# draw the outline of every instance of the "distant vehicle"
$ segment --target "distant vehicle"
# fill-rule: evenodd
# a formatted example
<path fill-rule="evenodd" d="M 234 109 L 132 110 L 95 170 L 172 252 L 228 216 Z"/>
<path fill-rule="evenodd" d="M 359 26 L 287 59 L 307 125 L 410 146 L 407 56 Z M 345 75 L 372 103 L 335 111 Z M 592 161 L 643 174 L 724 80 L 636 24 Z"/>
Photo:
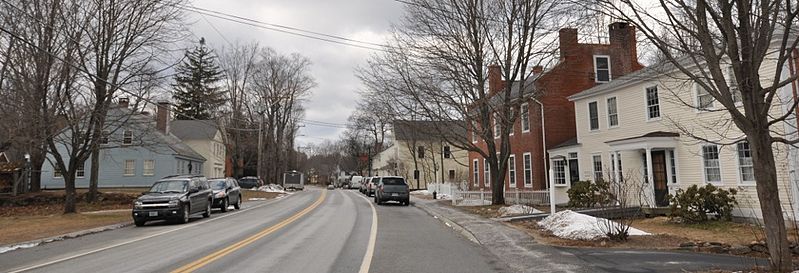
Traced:
<path fill-rule="evenodd" d="M 409 205 L 409 188 L 405 181 L 405 179 L 401 177 L 380 177 L 375 194 L 375 203 L 380 205 L 388 201 L 399 201 L 402 205 L 407 206 Z"/>
<path fill-rule="evenodd" d="M 261 179 L 257 177 L 253 176 L 246 176 L 248 177 L 243 177 L 238 180 L 238 184 L 239 184 L 241 188 L 249 189 L 256 188 L 264 185 Z"/>
<path fill-rule="evenodd" d="M 220 208 L 222 212 L 227 212 L 230 205 L 232 204 L 236 210 L 241 208 L 241 194 L 240 187 L 235 179 L 231 178 L 218 178 L 209 180 L 209 184 L 213 192 L 213 199 L 212 208 Z"/>
<path fill-rule="evenodd" d="M 170 176 L 155 182 L 151 188 L 141 196 L 134 200 L 132 214 L 133 219 L 136 226 L 143 226 L 147 221 L 158 220 L 174 220 L 180 223 L 185 223 L 189 221 L 190 216 L 196 213 L 201 213 L 204 218 L 211 217 L 212 192 L 205 177 L 198 175 L 181 175 L 179 176 Z"/>
<path fill-rule="evenodd" d="M 365 193 L 366 195 L 371 197 L 372 196 L 375 194 L 375 189 L 377 188 L 377 184 L 380 179 L 380 177 L 372 177 L 372 178 L 366 181 L 365 182 L 366 186 L 365 187 Z"/>
<path fill-rule="evenodd" d="M 364 194 L 368 193 L 367 192 L 367 188 L 366 190 L 367 184 L 366 182 L 370 180 L 372 178 L 370 177 L 364 177 L 362 181 L 358 187 L 360 192 Z"/>
<path fill-rule="evenodd" d="M 328 184 L 327 189 L 332 190 L 334 190 L 335 189 L 335 185 L 333 184 Z"/>
<path fill-rule="evenodd" d="M 305 177 L 303 173 L 296 171 L 288 171 L 283 174 L 283 185 L 284 189 L 289 189 L 302 190 L 304 189 Z"/>
<path fill-rule="evenodd" d="M 360 186 L 364 178 L 363 176 L 352 176 L 350 180 L 350 183 L 348 187 L 350 189 L 356 188 L 360 188 Z"/>

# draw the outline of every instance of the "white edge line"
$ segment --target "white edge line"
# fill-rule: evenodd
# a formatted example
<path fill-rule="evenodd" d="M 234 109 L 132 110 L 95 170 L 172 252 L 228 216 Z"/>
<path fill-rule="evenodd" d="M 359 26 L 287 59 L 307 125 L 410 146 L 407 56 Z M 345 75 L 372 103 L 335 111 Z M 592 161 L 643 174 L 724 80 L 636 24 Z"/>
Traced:
<path fill-rule="evenodd" d="M 367 201 L 371 208 L 372 212 L 372 221 L 370 235 L 368 244 L 367 249 L 365 254 L 360 268 L 359 273 L 368 273 L 371 265 L 376 239 L 378 225 L 378 221 L 375 207 L 370 200 L 363 196 L 357 195 Z"/>
<path fill-rule="evenodd" d="M 242 212 L 261 207 L 284 199 L 272 199 L 272 202 L 265 202 L 239 211 L 235 213 L 231 213 L 209 219 L 191 224 L 182 226 L 172 229 L 141 237 L 131 240 L 100 248 L 77 254 L 63 258 L 23 268 L 7 272 L 9 273 L 17 273 L 32 270 L 77 258 L 114 248 L 122 246 L 140 241 L 159 236 L 191 227 L 202 224 L 207 223 L 230 216 L 236 215 Z"/>

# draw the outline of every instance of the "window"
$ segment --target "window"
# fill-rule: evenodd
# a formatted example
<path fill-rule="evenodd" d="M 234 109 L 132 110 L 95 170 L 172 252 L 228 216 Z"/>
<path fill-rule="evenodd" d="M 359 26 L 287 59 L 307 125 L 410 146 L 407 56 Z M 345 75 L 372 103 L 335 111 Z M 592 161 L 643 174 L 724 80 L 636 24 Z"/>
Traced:
<path fill-rule="evenodd" d="M 675 154 L 674 150 L 670 150 L 669 152 L 671 168 L 672 183 L 677 183 L 676 161 Z"/>
<path fill-rule="evenodd" d="M 616 97 L 612 97 L 607 99 L 607 107 L 608 123 L 608 127 L 614 127 L 618 126 L 619 121 L 618 119 L 618 115 L 617 102 Z"/>
<path fill-rule="evenodd" d="M 103 129 L 102 134 L 100 137 L 100 144 L 104 145 L 109 143 L 109 136 L 110 132 L 106 130 L 104 130 Z"/>
<path fill-rule="evenodd" d="M 744 141 L 745 142 L 740 142 L 736 145 L 737 149 L 739 167 L 739 171 L 740 179 L 741 183 L 754 183 L 755 179 L 754 175 L 753 162 L 751 151 L 748 142 Z"/>
<path fill-rule="evenodd" d="M 734 103 L 741 103 L 742 101 L 742 95 L 740 89 L 738 85 L 736 76 L 735 75 L 734 70 L 732 66 L 728 66 L 727 69 L 727 78 L 730 94 L 731 92 L 732 98 Z"/>
<path fill-rule="evenodd" d="M 486 159 L 483 160 L 484 164 L 484 185 L 489 187 L 491 178 L 490 167 L 489 161 Z"/>
<path fill-rule="evenodd" d="M 62 178 L 62 172 L 60 168 L 56 165 L 54 165 L 53 168 L 53 177 L 56 178 Z"/>
<path fill-rule="evenodd" d="M 529 132 L 530 130 L 529 108 L 529 105 L 525 103 L 521 105 L 521 110 L 520 119 L 522 132 Z"/>
<path fill-rule="evenodd" d="M 719 151 L 717 145 L 703 145 L 702 149 L 704 170 L 705 182 L 710 183 L 721 183 L 721 172 L 719 158 Z"/>
<path fill-rule="evenodd" d="M 146 176 L 150 176 L 154 175 L 154 166 L 155 168 L 154 160 L 144 160 L 143 165 L 143 171 L 142 175 Z"/>
<path fill-rule="evenodd" d="M 133 135 L 132 131 L 128 130 L 124 130 L 123 133 L 123 143 L 124 145 L 128 145 L 132 144 Z"/>
<path fill-rule="evenodd" d="M 474 186 L 478 186 L 479 184 L 479 168 L 478 159 L 474 159 L 473 162 L 473 182 Z"/>
<path fill-rule="evenodd" d="M 709 91 L 702 87 L 699 83 L 694 83 L 696 95 L 696 103 L 695 107 L 699 110 L 708 110 L 713 108 L 714 100 L 713 96 L 709 92 Z"/>
<path fill-rule="evenodd" d="M 553 162 L 554 176 L 554 183 L 557 185 L 566 185 L 566 177 L 565 173 L 566 167 L 566 161 L 562 159 L 558 159 L 560 160 L 554 160 Z"/>
<path fill-rule="evenodd" d="M 657 86 L 647 87 L 646 90 L 647 118 L 650 119 L 655 119 L 660 118 L 659 103 L 658 91 Z"/>
<path fill-rule="evenodd" d="M 124 171 L 123 175 L 126 176 L 134 176 L 135 174 L 135 160 L 125 160 L 124 163 Z"/>
<path fill-rule="evenodd" d="M 424 158 L 425 156 L 425 150 L 423 146 L 418 146 L 417 149 L 417 154 L 418 158 Z"/>
<path fill-rule="evenodd" d="M 446 158 L 450 158 L 451 156 L 451 150 L 450 146 L 444 146 L 443 149 L 443 157 Z"/>
<path fill-rule="evenodd" d="M 448 175 L 450 181 L 454 181 L 455 179 L 455 170 L 449 170 Z"/>
<path fill-rule="evenodd" d="M 493 131 L 494 129 L 494 138 L 498 138 L 500 137 L 501 125 L 499 117 L 499 115 L 495 113 L 493 116 L 494 126 Z"/>
<path fill-rule="evenodd" d="M 602 181 L 603 179 L 603 172 L 602 159 L 601 155 L 593 155 L 592 160 L 593 158 L 593 163 L 594 181 Z"/>
<path fill-rule="evenodd" d="M 85 176 L 85 165 L 83 164 L 81 164 L 77 166 L 76 173 L 76 177 L 79 178 L 84 178 Z"/>
<path fill-rule="evenodd" d="M 524 176 L 524 183 L 525 187 L 531 187 L 532 185 L 532 169 L 531 154 L 529 153 L 525 153 L 523 154 Z"/>
<path fill-rule="evenodd" d="M 510 155 L 508 161 L 508 178 L 509 186 L 512 188 L 516 186 L 516 172 L 515 159 L 515 155 Z"/>
<path fill-rule="evenodd" d="M 598 113 L 597 102 L 591 102 L 588 104 L 589 110 L 589 118 L 590 130 L 598 130 L 599 128 L 599 122 Z"/>
<path fill-rule="evenodd" d="M 477 127 L 476 123 L 473 122 L 471 128 L 471 133 L 472 141 L 473 143 L 477 143 L 478 139 L 477 131 Z"/>
<path fill-rule="evenodd" d="M 608 56 L 594 56 L 595 80 L 596 82 L 601 83 L 605 83 L 611 81 L 610 65 L 610 61 Z"/>

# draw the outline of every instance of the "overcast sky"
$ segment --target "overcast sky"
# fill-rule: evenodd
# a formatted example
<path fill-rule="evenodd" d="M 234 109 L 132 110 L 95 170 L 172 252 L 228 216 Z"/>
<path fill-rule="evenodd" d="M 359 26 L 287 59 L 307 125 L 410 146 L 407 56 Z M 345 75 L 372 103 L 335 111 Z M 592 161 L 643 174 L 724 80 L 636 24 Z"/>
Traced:
<path fill-rule="evenodd" d="M 196 36 L 206 37 L 207 43 L 216 48 L 229 47 L 227 40 L 233 43 L 254 41 L 283 53 L 297 52 L 307 57 L 313 62 L 312 73 L 318 84 L 307 104 L 306 119 L 339 124 L 345 124 L 358 99 L 357 92 L 362 86 L 354 74 L 354 68 L 364 63 L 374 51 L 311 39 L 245 25 L 208 16 L 201 17 L 194 13 L 188 13 L 190 21 L 194 23 L 189 27 Z M 392 0 L 342 0 L 332 1 L 310 0 L 240 0 L 234 1 L 196 0 L 191 3 L 196 7 L 222 12 L 268 23 L 277 24 L 364 41 L 382 44 L 392 23 L 397 22 L 402 16 L 402 4 Z M 298 139 L 299 144 L 311 142 L 320 142 L 324 139 L 335 140 L 344 129 L 311 125 L 306 125 L 300 132 L 303 136 Z"/>

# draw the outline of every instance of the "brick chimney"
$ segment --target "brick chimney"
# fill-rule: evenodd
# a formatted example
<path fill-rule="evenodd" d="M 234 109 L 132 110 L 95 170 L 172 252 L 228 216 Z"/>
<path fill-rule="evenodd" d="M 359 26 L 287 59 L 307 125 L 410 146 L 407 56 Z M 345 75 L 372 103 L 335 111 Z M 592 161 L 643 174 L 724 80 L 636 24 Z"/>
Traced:
<path fill-rule="evenodd" d="M 127 97 L 120 97 L 118 100 L 118 106 L 121 108 L 128 108 L 129 106 L 129 98 Z"/>
<path fill-rule="evenodd" d="M 575 55 L 574 50 L 576 50 L 578 46 L 578 30 L 574 28 L 564 28 L 559 30 L 559 45 L 560 57 L 562 61 L 568 56 Z"/>
<path fill-rule="evenodd" d="M 610 47 L 612 57 L 612 70 L 613 78 L 638 70 L 643 67 L 637 62 L 637 52 L 636 27 L 626 22 L 616 22 L 609 25 Z"/>
<path fill-rule="evenodd" d="M 493 64 L 488 66 L 488 76 L 489 94 L 492 95 L 502 90 L 504 86 L 502 79 L 502 74 L 500 66 L 495 64 Z"/>
<path fill-rule="evenodd" d="M 169 134 L 169 125 L 171 117 L 170 106 L 169 102 L 163 101 L 158 102 L 156 114 L 156 126 L 157 130 L 165 134 Z"/>

